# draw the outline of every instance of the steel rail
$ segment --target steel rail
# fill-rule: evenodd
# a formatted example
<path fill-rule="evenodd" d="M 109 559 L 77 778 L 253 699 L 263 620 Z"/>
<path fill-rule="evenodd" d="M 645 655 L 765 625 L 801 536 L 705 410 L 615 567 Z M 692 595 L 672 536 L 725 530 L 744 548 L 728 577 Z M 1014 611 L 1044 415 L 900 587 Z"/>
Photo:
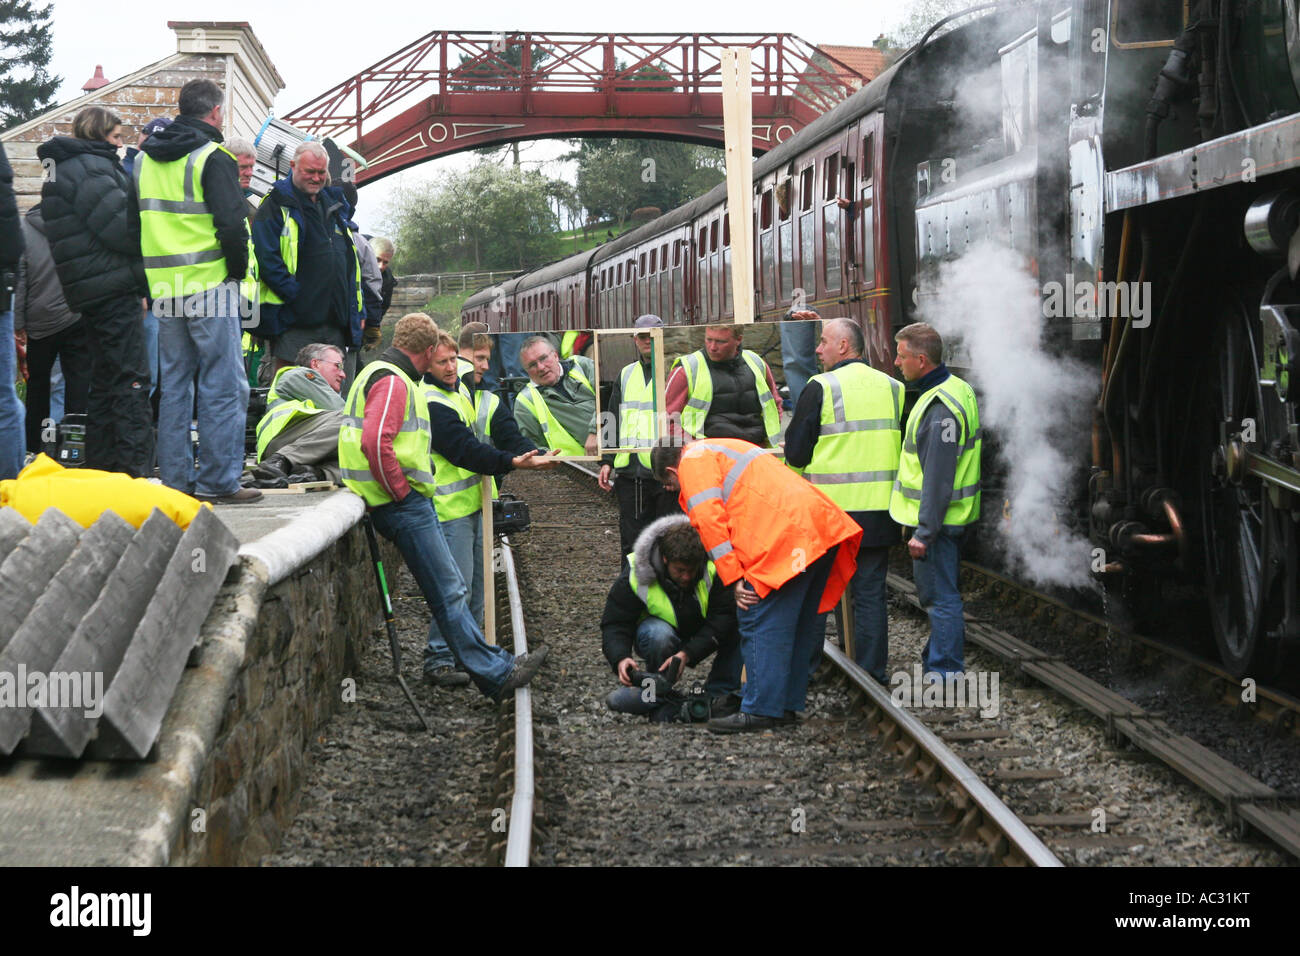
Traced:
<path fill-rule="evenodd" d="M 918 719 L 895 703 L 888 692 L 829 640 L 824 645 L 825 656 L 897 727 L 899 731 L 933 759 L 942 774 L 954 785 L 967 795 L 986 820 L 1005 836 L 1009 845 L 1029 864 L 1042 867 L 1060 867 L 1064 865 L 1029 828 L 946 744 Z"/>
<path fill-rule="evenodd" d="M 514 703 L 515 736 L 513 790 L 504 863 L 505 867 L 528 867 L 531 855 L 535 794 L 534 754 L 530 687 L 516 688 Z M 499 545 L 509 607 L 514 654 L 518 655 L 528 652 L 522 601 L 512 552 L 507 538 L 502 536 Z"/>

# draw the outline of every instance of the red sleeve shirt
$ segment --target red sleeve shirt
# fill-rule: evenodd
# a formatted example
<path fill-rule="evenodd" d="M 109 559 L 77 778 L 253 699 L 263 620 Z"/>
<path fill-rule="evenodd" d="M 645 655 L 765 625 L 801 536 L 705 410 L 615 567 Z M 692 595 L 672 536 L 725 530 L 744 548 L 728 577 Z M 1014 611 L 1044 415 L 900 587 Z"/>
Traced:
<path fill-rule="evenodd" d="M 362 439 L 362 449 L 372 474 L 394 501 L 402 501 L 411 489 L 393 448 L 393 442 L 405 419 L 408 399 L 406 385 L 398 375 L 390 374 L 378 379 L 371 387 L 366 399 Z"/>

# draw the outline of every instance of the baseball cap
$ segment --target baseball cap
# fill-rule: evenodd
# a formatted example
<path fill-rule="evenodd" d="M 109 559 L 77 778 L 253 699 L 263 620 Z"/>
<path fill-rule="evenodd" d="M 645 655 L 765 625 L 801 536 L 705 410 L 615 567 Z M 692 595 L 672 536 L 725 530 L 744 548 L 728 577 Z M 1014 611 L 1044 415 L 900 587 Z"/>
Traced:
<path fill-rule="evenodd" d="M 172 120 L 167 117 L 157 117 L 150 121 L 143 127 L 142 132 L 148 135 L 152 135 L 166 128 L 171 125 Z"/>
<path fill-rule="evenodd" d="M 656 328 L 663 327 L 664 323 L 662 319 L 656 315 L 650 314 L 645 314 L 638 317 L 634 323 L 634 328 Z"/>

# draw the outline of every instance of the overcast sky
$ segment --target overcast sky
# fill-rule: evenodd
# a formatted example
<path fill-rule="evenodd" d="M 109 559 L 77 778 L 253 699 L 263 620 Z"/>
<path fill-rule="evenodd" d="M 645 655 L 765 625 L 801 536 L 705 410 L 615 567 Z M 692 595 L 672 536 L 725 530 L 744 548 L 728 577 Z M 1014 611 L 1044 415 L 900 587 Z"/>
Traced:
<path fill-rule="evenodd" d="M 277 115 L 285 113 L 427 32 L 440 29 L 473 31 L 670 32 L 791 32 L 810 42 L 866 46 L 901 20 L 906 0 L 825 0 L 809 5 L 761 0 L 705 6 L 694 0 L 654 0 L 617 4 L 578 1 L 561 7 L 517 0 L 490 0 L 463 10 L 458 5 L 400 0 L 369 4 L 247 2 L 243 0 L 132 0 L 116 3 L 93 0 L 55 0 L 53 73 L 63 78 L 59 102 L 75 98 L 100 63 L 110 81 L 175 51 L 175 34 L 167 26 L 168 20 L 248 21 L 287 85 L 274 102 Z M 424 179 L 444 162 L 465 162 L 462 154 L 388 178 L 362 191 L 361 217 L 367 230 L 375 226 L 379 209 L 401 185 Z M 539 144 L 525 150 L 524 157 L 543 161 L 560 151 L 557 146 Z M 341 10 L 357 10 L 355 18 L 340 17 Z"/>

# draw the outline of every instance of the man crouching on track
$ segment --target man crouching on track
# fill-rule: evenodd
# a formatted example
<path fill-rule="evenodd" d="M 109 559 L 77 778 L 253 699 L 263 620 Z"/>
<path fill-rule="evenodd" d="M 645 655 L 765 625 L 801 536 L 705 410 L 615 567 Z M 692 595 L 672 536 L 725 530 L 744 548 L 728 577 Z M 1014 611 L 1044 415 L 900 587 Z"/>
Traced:
<path fill-rule="evenodd" d="M 704 439 L 682 447 L 676 438 L 662 439 L 651 452 L 654 475 L 667 489 L 678 491 L 680 502 L 716 566 L 721 581 L 734 587 L 742 653 L 748 676 L 739 713 L 709 721 L 709 730 L 720 733 L 760 730 L 795 722 L 804 705 L 813 652 L 824 639 L 825 613 L 834 607 L 854 573 L 862 529 L 826 496 L 788 468 L 768 450 L 739 439 Z"/>
<path fill-rule="evenodd" d="M 741 665 L 734 598 L 730 588 L 722 582 L 686 515 L 670 515 L 652 522 L 639 534 L 621 575 L 610 590 L 601 622 L 603 653 L 623 685 L 610 693 L 605 702 L 612 711 L 648 715 L 654 722 L 676 720 L 686 699 L 670 691 L 686 666 L 696 666 L 717 651 L 705 689 L 708 715 L 725 716 L 738 710 Z M 635 675 L 634 649 L 645 661 L 647 674 Z"/>
<path fill-rule="evenodd" d="M 395 327 L 392 346 L 360 371 L 349 392 L 343 427 L 339 434 L 339 461 L 345 484 L 367 502 L 375 528 L 398 547 L 423 594 L 439 630 L 482 694 L 499 700 L 531 680 L 547 655 L 546 646 L 516 657 L 503 649 L 486 643 L 469 610 L 466 598 L 467 588 L 443 536 L 433 506 L 435 483 L 430 451 L 431 431 L 428 407 L 417 381 L 430 369 L 439 343 L 439 328 L 426 314 L 415 313 L 404 316 Z"/>

